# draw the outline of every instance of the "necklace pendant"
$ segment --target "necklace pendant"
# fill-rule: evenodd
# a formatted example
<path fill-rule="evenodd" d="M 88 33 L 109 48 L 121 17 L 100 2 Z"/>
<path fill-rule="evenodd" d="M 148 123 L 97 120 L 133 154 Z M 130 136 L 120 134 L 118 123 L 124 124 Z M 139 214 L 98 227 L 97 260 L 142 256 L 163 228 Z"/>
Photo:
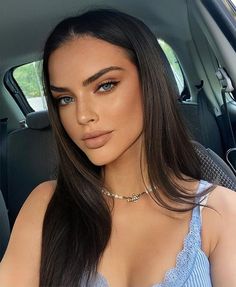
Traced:
<path fill-rule="evenodd" d="M 128 202 L 133 202 L 134 203 L 138 201 L 140 197 L 140 194 L 132 194 L 132 195 L 128 200 Z"/>

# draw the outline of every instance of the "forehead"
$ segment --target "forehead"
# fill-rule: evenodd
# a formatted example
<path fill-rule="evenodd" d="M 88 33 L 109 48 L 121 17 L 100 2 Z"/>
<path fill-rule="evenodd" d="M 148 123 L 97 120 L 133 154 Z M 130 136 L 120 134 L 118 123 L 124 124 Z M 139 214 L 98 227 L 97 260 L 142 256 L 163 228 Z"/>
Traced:
<path fill-rule="evenodd" d="M 128 68 L 132 64 L 128 56 L 128 53 L 122 48 L 105 41 L 92 37 L 87 36 L 85 37 L 75 38 L 70 40 L 65 43 L 52 53 L 49 59 L 49 73 L 50 79 L 57 77 L 64 77 L 66 73 L 69 73 L 76 70 L 78 74 L 82 75 L 85 77 L 97 72 L 99 70 L 105 68 L 109 66 L 120 66 L 124 68 Z"/>

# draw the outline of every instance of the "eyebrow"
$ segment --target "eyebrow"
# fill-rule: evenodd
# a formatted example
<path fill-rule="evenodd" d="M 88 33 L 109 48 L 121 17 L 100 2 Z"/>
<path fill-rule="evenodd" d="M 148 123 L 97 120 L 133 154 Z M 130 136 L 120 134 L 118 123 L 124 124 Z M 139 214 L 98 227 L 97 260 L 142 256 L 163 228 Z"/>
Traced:
<path fill-rule="evenodd" d="M 82 82 L 82 85 L 85 87 L 89 85 L 90 84 L 95 81 L 102 76 L 107 73 L 114 70 L 124 70 L 123 68 L 116 66 L 111 66 L 100 70 L 93 75 L 88 78 Z M 50 88 L 52 91 L 59 92 L 65 92 L 70 91 L 66 88 L 62 87 L 58 87 L 51 85 L 50 84 Z"/>

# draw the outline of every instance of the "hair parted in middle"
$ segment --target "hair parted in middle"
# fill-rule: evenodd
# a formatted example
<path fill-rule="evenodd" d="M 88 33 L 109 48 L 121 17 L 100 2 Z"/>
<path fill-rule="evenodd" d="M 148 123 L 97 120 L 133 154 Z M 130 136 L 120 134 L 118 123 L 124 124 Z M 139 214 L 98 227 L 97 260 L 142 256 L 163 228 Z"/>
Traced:
<path fill-rule="evenodd" d="M 48 65 L 51 54 L 66 43 L 80 37 L 90 36 L 121 47 L 135 65 L 138 71 L 142 95 L 143 117 L 143 150 L 147 165 L 148 179 L 154 192 L 152 196 L 156 203 L 170 210 L 177 211 L 184 211 L 191 210 L 195 206 L 194 195 L 189 195 L 187 191 L 176 183 L 175 178 L 186 180 L 183 175 L 193 179 L 201 179 L 200 163 L 178 113 L 176 91 L 171 72 L 164 54 L 155 36 L 151 31 L 141 20 L 119 11 L 107 9 L 97 9 L 64 20 L 56 26 L 47 40 L 44 50 L 43 63 L 44 86 L 47 97 L 48 107 L 51 123 L 57 145 L 59 162 L 56 190 L 50 202 L 44 219 L 40 276 L 40 286 L 78 286 L 78 282 L 81 282 L 84 273 L 88 272 L 89 276 L 96 271 L 97 264 L 109 240 L 111 232 L 111 210 L 101 195 L 101 190 L 103 186 L 102 167 L 94 165 L 70 138 L 67 134 L 61 122 L 57 106 L 50 92 L 50 81 L 48 69 Z M 160 189 L 167 198 L 179 203 L 189 203 L 189 208 L 179 209 L 168 205 L 159 194 Z M 142 163 L 138 163 L 142 168 Z"/>

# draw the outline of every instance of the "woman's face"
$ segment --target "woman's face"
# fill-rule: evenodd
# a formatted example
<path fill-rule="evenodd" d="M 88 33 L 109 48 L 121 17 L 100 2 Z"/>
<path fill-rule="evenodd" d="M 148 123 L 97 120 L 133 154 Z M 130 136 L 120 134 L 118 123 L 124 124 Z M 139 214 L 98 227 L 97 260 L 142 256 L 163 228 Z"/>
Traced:
<path fill-rule="evenodd" d="M 87 36 L 68 41 L 51 54 L 49 61 L 49 75 L 52 94 L 57 102 L 61 121 L 66 131 L 75 144 L 85 153 L 92 163 L 96 165 L 105 165 L 128 156 L 140 156 L 141 138 L 143 123 L 143 116 L 141 100 L 141 91 L 138 73 L 136 66 L 130 61 L 125 50 L 108 42 Z"/>

